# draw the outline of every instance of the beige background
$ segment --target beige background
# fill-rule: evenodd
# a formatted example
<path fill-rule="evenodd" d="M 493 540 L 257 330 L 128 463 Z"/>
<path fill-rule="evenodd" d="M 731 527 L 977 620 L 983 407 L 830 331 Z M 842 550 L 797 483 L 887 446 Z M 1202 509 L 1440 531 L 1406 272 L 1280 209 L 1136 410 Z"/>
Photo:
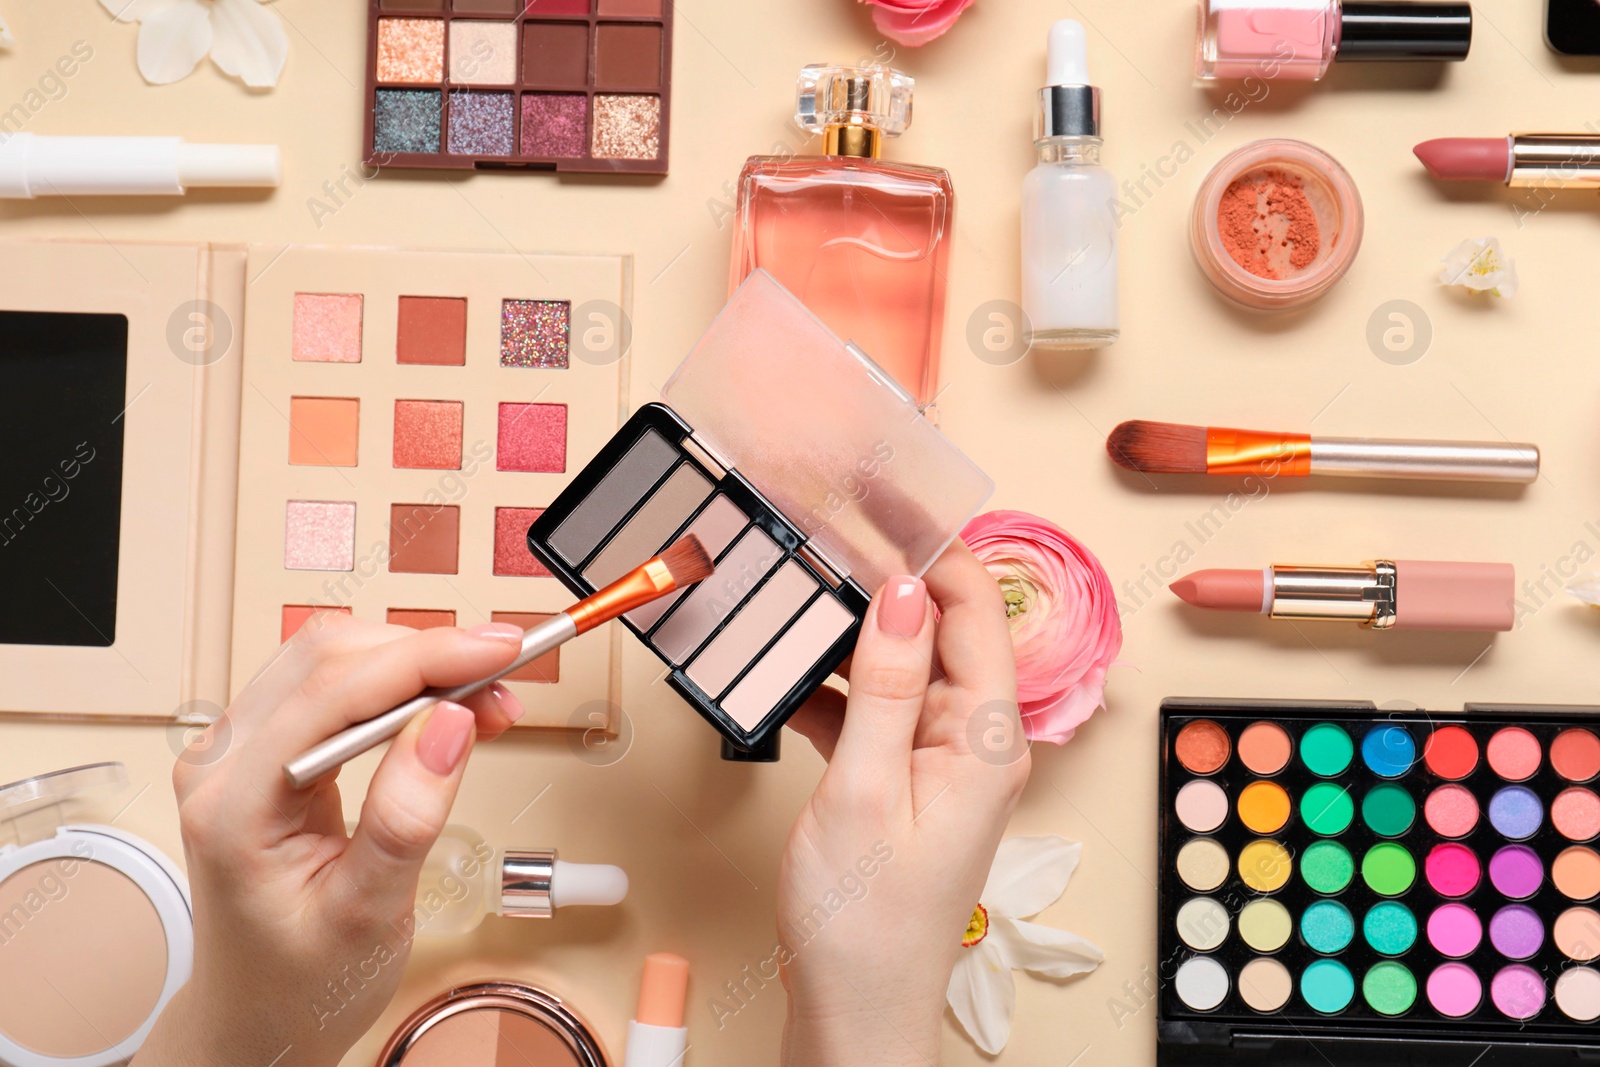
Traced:
<path fill-rule="evenodd" d="M 1109 957 L 1098 973 L 1061 987 L 1022 976 L 1010 1063 L 1144 1064 L 1154 1060 L 1153 1010 L 1129 995 L 1154 963 L 1156 704 L 1168 694 L 1403 700 L 1448 709 L 1469 701 L 1595 701 L 1600 619 L 1556 592 L 1553 575 L 1600 551 L 1600 302 L 1595 293 L 1600 200 L 1570 193 L 1549 204 L 1495 187 L 1442 189 L 1427 180 L 1408 149 L 1424 137 L 1600 126 L 1599 68 L 1560 62 L 1542 44 L 1538 0 L 1482 0 L 1472 58 L 1434 77 L 1426 68 L 1342 69 L 1321 86 L 1278 86 L 1202 143 L 1199 121 L 1222 100 L 1190 86 L 1193 10 L 1185 0 L 981 0 L 944 41 L 896 57 L 919 81 L 916 127 L 891 150 L 897 158 L 951 167 L 960 201 L 946 330 L 945 427 L 1000 483 L 996 502 L 1058 520 L 1098 551 L 1126 598 L 1125 666 L 1113 672 L 1109 706 L 1066 749 L 1041 751 L 1011 832 L 1062 834 L 1086 843 L 1080 874 L 1043 920 L 1091 936 Z M 278 241 L 633 253 L 636 258 L 635 399 L 650 395 L 708 320 L 726 291 L 729 186 L 747 154 L 801 146 L 785 122 L 798 65 L 890 54 L 851 0 L 686 0 L 678 5 L 673 173 L 666 181 L 388 175 L 359 189 L 319 228 L 307 203 L 358 163 L 365 7 L 350 0 L 278 0 L 293 47 L 280 89 L 254 96 L 207 67 L 176 87 L 146 88 L 133 69 L 134 27 L 114 25 L 93 0 L 0 0 L 20 43 L 0 64 L 0 107 L 10 107 L 76 39 L 92 42 L 96 57 L 28 125 L 40 133 L 180 133 L 192 140 L 272 139 L 285 146 L 286 184 L 273 195 L 192 195 L 184 201 L 3 204 L 7 235 Z M 385 1028 L 451 980 L 502 974 L 542 981 L 573 998 L 619 1053 L 644 952 L 677 949 L 694 961 L 691 1062 L 733 1066 L 774 1061 L 785 1000 L 773 983 L 719 1033 L 706 1001 L 770 952 L 775 871 L 787 828 L 822 765 L 797 739 L 776 767 L 720 764 L 714 736 L 660 684 L 654 659 L 629 647 L 624 701 L 637 733 L 629 755 L 609 768 L 580 763 L 563 742 L 520 737 L 476 753 L 455 816 L 503 845 L 559 845 L 569 858 L 622 862 L 637 886 L 626 907 L 542 924 L 490 922 L 475 936 L 418 952 Z M 987 302 L 1016 299 L 1018 183 L 1032 162 L 1029 130 L 1047 23 L 1073 14 L 1089 22 L 1094 74 L 1105 90 L 1108 164 L 1127 180 L 1155 170 L 1123 228 L 1124 341 L 1101 355 L 997 365 L 978 359 L 965 339 L 969 318 Z M 1225 308 L 1192 266 L 1184 234 L 1194 188 L 1227 149 L 1268 134 L 1304 137 L 1335 154 L 1356 177 L 1367 208 L 1366 244 L 1344 284 L 1303 315 L 1262 319 Z M 1339 433 L 1532 439 L 1546 448 L 1546 476 L 1522 494 L 1401 490 L 1361 484 L 1284 487 L 1202 523 L 1226 485 L 1153 483 L 1111 469 L 1100 442 L 1119 419 L 1141 417 Z M 1394 635 L 1188 614 L 1158 587 L 1180 557 L 1200 566 L 1357 561 L 1374 556 L 1511 559 L 1531 586 L 1522 628 L 1491 643 L 1477 636 Z M 153 729 L 5 725 L 0 779 L 97 759 L 125 759 L 140 794 L 117 821 L 179 855 L 166 736 Z M 1461 239 L 1492 234 L 1518 262 L 1524 290 L 1511 302 L 1468 301 L 1436 286 L 1436 260 Z M 1380 362 L 1364 340 L 1369 315 L 1396 298 L 1419 304 L 1433 328 L 1430 350 L 1410 366 Z M 945 1063 L 983 1061 L 953 1025 L 946 1027 Z M 350 804 L 374 763 L 371 755 L 348 769 Z M 376 1034 L 346 1062 L 370 1063 Z"/>

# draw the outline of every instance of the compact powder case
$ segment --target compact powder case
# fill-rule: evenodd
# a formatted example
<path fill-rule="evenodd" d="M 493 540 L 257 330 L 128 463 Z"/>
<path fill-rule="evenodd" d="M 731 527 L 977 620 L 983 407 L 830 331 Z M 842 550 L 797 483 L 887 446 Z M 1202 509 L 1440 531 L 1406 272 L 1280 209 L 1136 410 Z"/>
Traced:
<path fill-rule="evenodd" d="M 514 981 L 486 981 L 453 988 L 421 1007 L 401 1025 L 378 1057 L 376 1067 L 607 1067 L 610 1063 L 596 1032 L 559 997 L 537 988 Z"/>
<path fill-rule="evenodd" d="M 993 482 L 921 414 L 913 400 L 860 350 L 843 342 L 764 270 L 749 277 L 663 389 L 663 401 L 642 407 L 530 527 L 528 547 L 572 592 L 588 596 L 687 533 L 698 535 L 716 560 L 716 573 L 693 588 L 628 613 L 623 621 L 669 668 L 668 683 L 724 736 L 723 758 L 752 761 L 776 760 L 780 727 L 851 651 L 870 598 L 889 576 L 924 572 L 992 493 Z"/>

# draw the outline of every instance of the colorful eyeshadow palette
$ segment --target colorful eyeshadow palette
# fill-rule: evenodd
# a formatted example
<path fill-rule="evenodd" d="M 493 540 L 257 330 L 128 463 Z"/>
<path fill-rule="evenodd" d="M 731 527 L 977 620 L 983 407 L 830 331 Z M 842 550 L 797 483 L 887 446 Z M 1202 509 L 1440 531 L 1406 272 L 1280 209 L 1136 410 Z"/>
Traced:
<path fill-rule="evenodd" d="M 1470 706 L 1459 714 L 1381 712 L 1370 704 L 1170 700 L 1161 707 L 1160 927 L 1159 1063 L 1327 1063 L 1335 1042 L 1350 1042 L 1343 1055 L 1380 1063 L 1409 1063 L 1423 1046 L 1471 1047 L 1464 1064 L 1491 1047 L 1517 1063 L 1572 1062 L 1573 1049 L 1600 1041 L 1600 731 L 1588 725 L 1600 709 Z"/>
<path fill-rule="evenodd" d="M 673 15 L 670 0 L 371 0 L 365 112 L 366 160 L 373 166 L 457 169 L 508 168 L 573 172 L 667 174 Z"/>
<path fill-rule="evenodd" d="M 246 679 L 317 610 L 334 610 L 415 628 L 506 621 L 526 627 L 573 603 L 570 595 L 527 550 L 526 529 L 570 481 L 571 456 L 593 454 L 616 430 L 626 406 L 626 353 L 586 351 L 572 321 L 588 321 L 589 309 L 628 307 L 629 266 L 625 258 L 292 247 L 260 258 L 247 296 L 241 419 L 242 471 L 234 603 L 233 676 Z M 509 676 L 527 706 L 526 726 L 567 727 L 577 708 L 587 726 L 610 716 L 616 634 L 575 641 Z"/>
<path fill-rule="evenodd" d="M 587 595 L 686 533 L 698 534 L 717 561 L 713 576 L 689 590 L 626 615 L 624 622 L 669 668 L 668 681 L 723 735 L 725 759 L 775 760 L 780 726 L 851 650 L 871 595 L 890 574 L 921 574 L 989 495 L 993 483 L 918 413 L 912 401 L 859 352 L 840 341 L 766 272 L 756 271 L 743 285 L 663 389 L 664 403 L 643 406 L 532 525 L 527 540 L 533 553 L 573 591 Z"/>

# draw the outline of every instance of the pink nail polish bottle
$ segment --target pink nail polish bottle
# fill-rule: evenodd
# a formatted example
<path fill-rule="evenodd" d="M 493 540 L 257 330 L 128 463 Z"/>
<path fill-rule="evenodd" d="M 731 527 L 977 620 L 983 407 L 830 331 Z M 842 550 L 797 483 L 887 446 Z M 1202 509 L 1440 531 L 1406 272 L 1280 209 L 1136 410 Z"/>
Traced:
<path fill-rule="evenodd" d="M 1470 3 L 1415 0 L 1200 0 L 1195 76 L 1203 81 L 1257 77 L 1262 79 L 1321 80 L 1333 61 L 1459 61 L 1466 58 L 1471 44 L 1472 16 Z"/>

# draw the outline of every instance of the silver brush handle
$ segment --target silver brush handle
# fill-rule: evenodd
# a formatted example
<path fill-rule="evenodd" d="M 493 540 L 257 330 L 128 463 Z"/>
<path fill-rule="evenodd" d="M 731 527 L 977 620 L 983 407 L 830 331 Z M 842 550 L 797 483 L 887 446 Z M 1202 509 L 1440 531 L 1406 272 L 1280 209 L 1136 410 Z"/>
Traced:
<path fill-rule="evenodd" d="M 519 655 L 507 666 L 495 674 L 450 688 L 432 688 L 376 717 L 349 727 L 285 764 L 282 769 L 292 788 L 304 788 L 353 758 L 394 737 L 418 714 L 440 701 L 459 702 L 555 649 L 577 635 L 576 623 L 570 615 L 561 612 L 523 632 Z"/>
<path fill-rule="evenodd" d="M 1540 450 L 1533 444 L 1365 439 L 1313 437 L 1311 444 L 1311 473 L 1318 475 L 1510 483 L 1531 483 L 1539 477 Z"/>

